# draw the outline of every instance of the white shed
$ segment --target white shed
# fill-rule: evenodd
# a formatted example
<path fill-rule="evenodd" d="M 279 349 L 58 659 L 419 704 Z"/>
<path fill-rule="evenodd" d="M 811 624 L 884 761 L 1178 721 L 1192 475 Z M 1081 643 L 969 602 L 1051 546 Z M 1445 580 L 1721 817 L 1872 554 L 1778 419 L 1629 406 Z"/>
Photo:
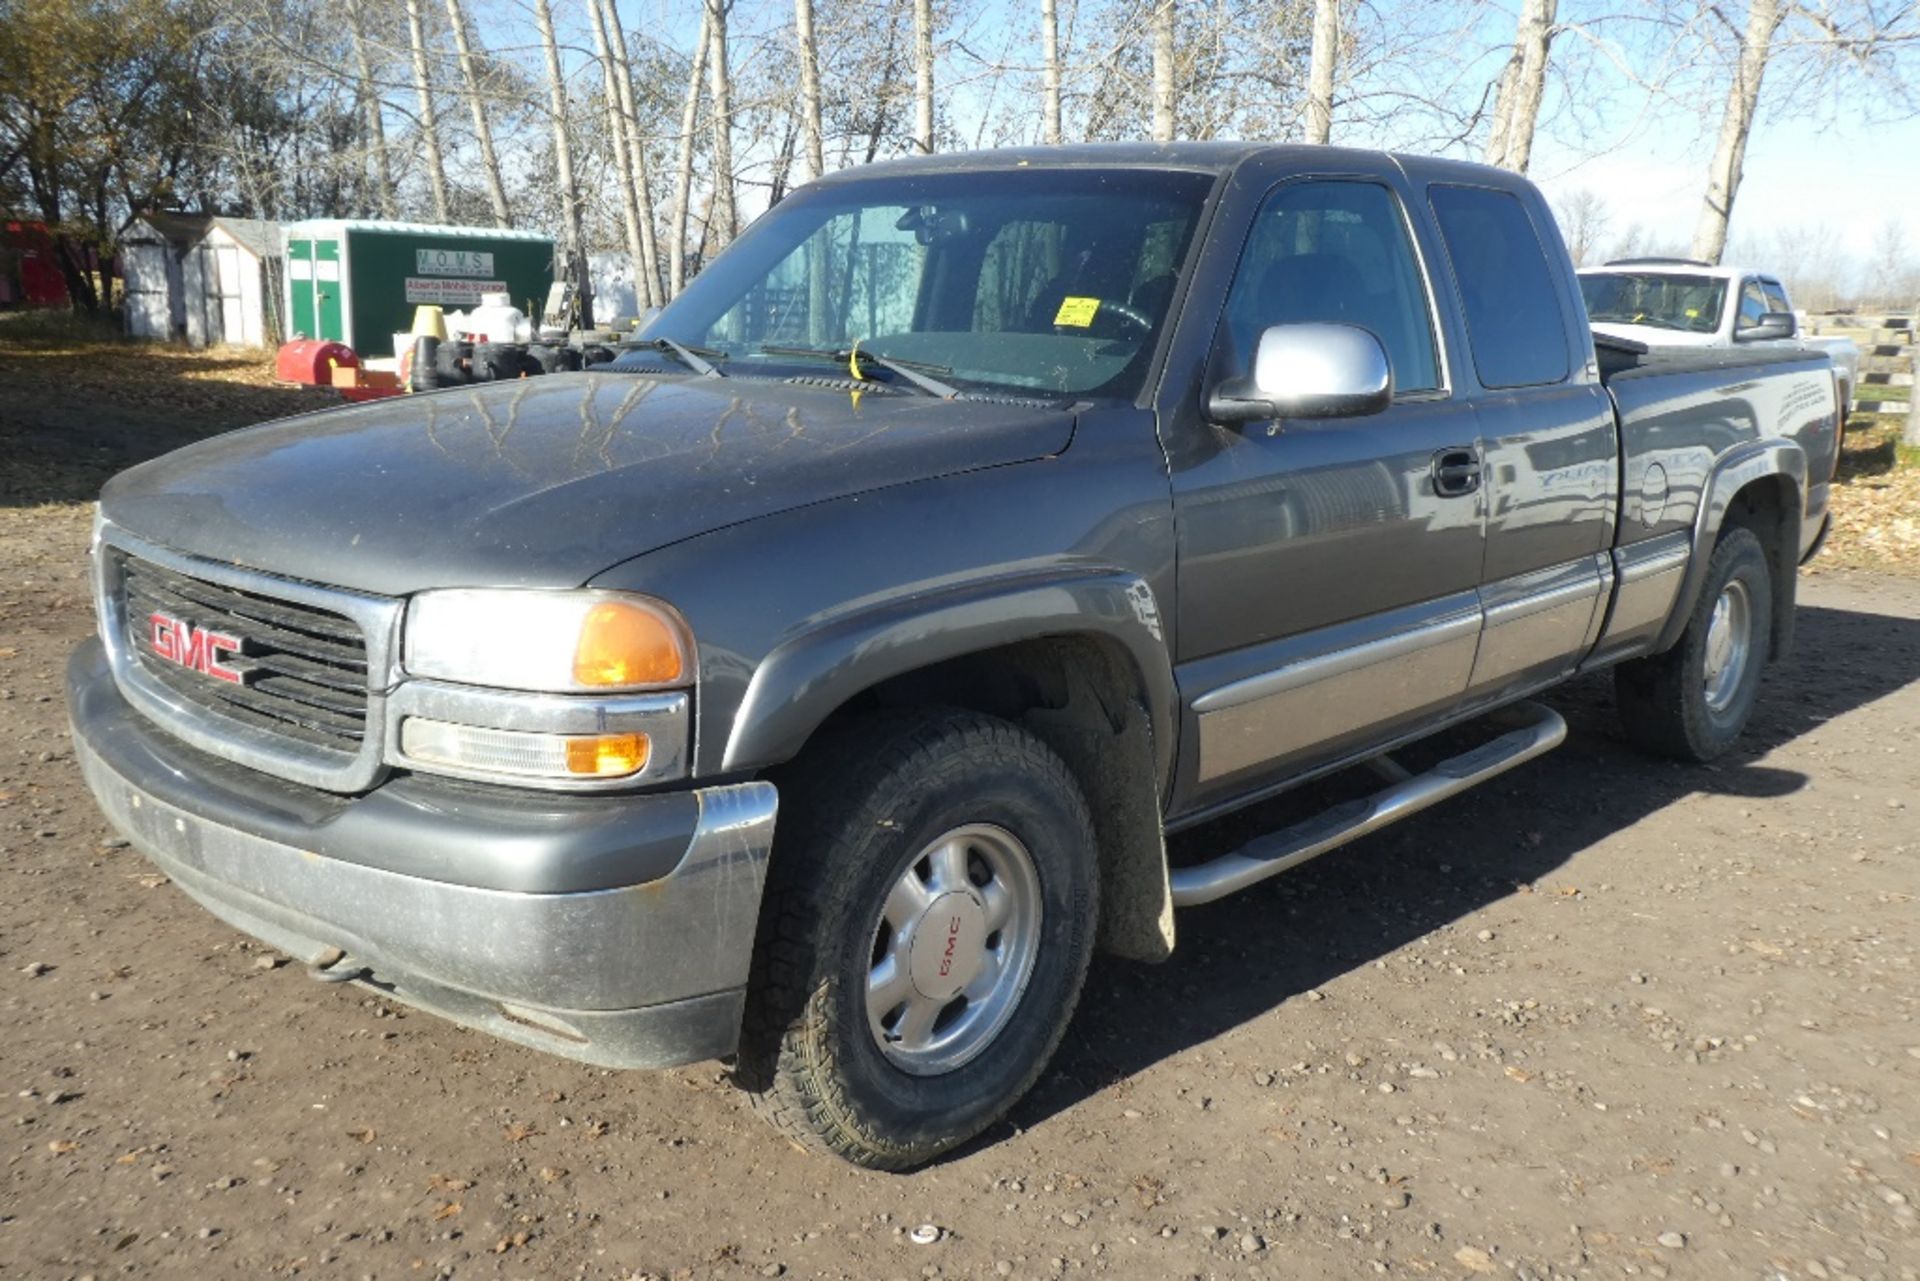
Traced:
<path fill-rule="evenodd" d="M 204 214 L 150 213 L 136 217 L 122 237 L 126 329 L 131 336 L 159 340 L 183 340 L 194 348 L 223 343 L 253 346 L 273 345 L 284 328 L 279 318 L 279 227 L 273 222 Z"/>

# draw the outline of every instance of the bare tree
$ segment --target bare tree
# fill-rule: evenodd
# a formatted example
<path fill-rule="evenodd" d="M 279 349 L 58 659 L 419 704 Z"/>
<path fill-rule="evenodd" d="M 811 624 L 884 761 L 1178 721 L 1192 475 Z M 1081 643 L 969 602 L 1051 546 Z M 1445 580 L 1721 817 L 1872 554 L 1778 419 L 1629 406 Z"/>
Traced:
<path fill-rule="evenodd" d="M 406 0 L 413 83 L 419 106 L 419 124 L 428 170 L 435 220 L 444 224 L 450 220 L 448 186 L 439 143 L 433 95 L 426 50 L 420 0 Z"/>
<path fill-rule="evenodd" d="M 1518 19 L 1513 50 L 1499 78 L 1491 132 L 1485 156 L 1487 163 L 1526 173 L 1543 94 L 1551 43 L 1554 37 L 1557 0 L 1524 0 Z"/>
<path fill-rule="evenodd" d="M 1048 145 L 1059 145 L 1062 141 L 1062 83 L 1057 0 L 1041 0 L 1041 23 L 1043 70 L 1043 118 L 1042 139 Z"/>
<path fill-rule="evenodd" d="M 1611 215 L 1606 200 L 1590 189 L 1583 188 L 1568 193 L 1555 203 L 1555 210 L 1563 236 L 1576 266 L 1585 266 L 1599 255 L 1600 244 L 1611 222 Z"/>
<path fill-rule="evenodd" d="M 1151 20 L 1153 97 L 1152 136 L 1156 141 L 1171 141 L 1175 133 L 1175 34 L 1176 0 L 1156 0 Z"/>
<path fill-rule="evenodd" d="M 1333 96 L 1340 35 L 1339 0 L 1315 0 L 1310 52 L 1309 88 L 1306 115 L 1306 142 L 1313 144 L 1326 144 L 1330 141 Z"/>
<path fill-rule="evenodd" d="M 383 116 L 383 98 L 376 86 L 360 0 L 347 0 L 346 9 L 356 67 L 356 95 L 364 115 L 373 170 L 370 180 L 379 210 L 387 219 L 398 219 L 399 212 L 390 156 L 386 144 Z"/>
<path fill-rule="evenodd" d="M 702 20 L 694 46 L 687 92 L 684 101 L 678 145 L 672 236 L 669 248 L 669 297 L 678 296 L 685 283 L 685 258 L 694 166 L 698 117 L 711 35 L 711 8 L 703 6 Z"/>
<path fill-rule="evenodd" d="M 709 214 L 707 243 L 710 251 L 721 249 L 731 241 L 737 230 L 737 219 L 732 144 L 733 121 L 731 74 L 727 21 L 732 0 L 704 0 L 708 19 L 710 92 L 712 103 L 712 206 Z"/>
<path fill-rule="evenodd" d="M 616 0 L 600 0 L 616 67 L 617 81 L 616 86 L 632 171 L 631 188 L 634 192 L 639 228 L 639 268 L 642 286 L 637 299 L 642 306 L 652 307 L 662 303 L 652 182 L 644 135 L 641 127 L 627 37 L 619 17 Z"/>
<path fill-rule="evenodd" d="M 1726 100 L 1705 196 L 1693 238 L 1692 257 L 1717 264 L 1724 253 L 1732 209 L 1743 174 L 1744 158 L 1774 37 L 1787 13 L 1780 0 L 1750 0 L 1747 18 Z"/>
<path fill-rule="evenodd" d="M 563 221 L 561 254 L 567 276 L 579 278 L 585 285 L 582 203 L 574 169 L 568 118 L 568 97 L 549 0 L 535 0 L 535 18 L 545 58 L 556 174 Z M 587 326 L 592 323 L 590 290 L 582 288 L 581 319 Z"/>
<path fill-rule="evenodd" d="M 489 118 L 482 95 L 464 14 L 459 0 L 445 0 L 447 18 L 455 44 L 464 92 L 481 157 L 481 162 L 495 223 L 499 227 L 511 226 L 511 218 Z"/>
<path fill-rule="evenodd" d="M 931 154 L 934 146 L 934 48 L 932 0 L 914 0 L 915 121 L 915 141 L 922 154 Z"/>
<path fill-rule="evenodd" d="M 822 177 L 825 170 L 823 147 L 819 58 L 815 36 L 812 0 L 795 0 L 795 29 L 801 93 L 801 123 L 809 178 Z"/>
<path fill-rule="evenodd" d="M 586 0 L 596 57 L 601 66 L 603 91 L 608 119 L 608 138 L 613 154 L 620 192 L 624 231 L 631 268 L 635 275 L 637 302 L 643 306 L 652 305 L 651 289 L 647 280 L 647 256 L 643 244 L 631 135 L 620 89 L 621 67 L 614 54 L 608 31 L 607 17 L 600 0 Z"/>

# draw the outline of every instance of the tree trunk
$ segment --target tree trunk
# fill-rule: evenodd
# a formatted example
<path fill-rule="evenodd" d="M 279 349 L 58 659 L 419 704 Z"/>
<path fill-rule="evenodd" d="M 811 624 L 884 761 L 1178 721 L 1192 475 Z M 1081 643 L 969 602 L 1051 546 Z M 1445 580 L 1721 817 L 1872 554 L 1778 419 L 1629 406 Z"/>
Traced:
<path fill-rule="evenodd" d="M 511 217 L 489 120 L 481 94 L 478 75 L 460 0 L 444 0 L 447 16 L 455 44 L 464 92 L 480 152 L 484 175 L 496 226 L 504 228 L 511 225 Z"/>
<path fill-rule="evenodd" d="M 737 221 L 732 154 L 731 76 L 726 20 L 732 0 L 706 0 L 710 41 L 709 68 L 712 100 L 713 196 L 709 220 L 714 235 L 709 238 L 716 253 L 731 242 L 737 230 Z"/>
<path fill-rule="evenodd" d="M 1524 0 L 1517 24 L 1513 50 L 1499 80 L 1486 158 L 1487 163 L 1526 173 L 1541 102 L 1557 10 L 1557 0 Z"/>
<path fill-rule="evenodd" d="M 451 220 L 446 176 L 438 139 L 433 96 L 425 45 L 420 0 L 406 0 L 413 81 L 419 105 L 422 142 L 429 174 L 435 219 L 443 225 Z"/>
<path fill-rule="evenodd" d="M 801 95 L 801 121 L 809 179 L 816 179 L 824 175 L 824 165 L 818 53 L 813 24 L 813 0 L 795 0 L 796 35 Z"/>
<path fill-rule="evenodd" d="M 619 84 L 619 66 L 613 54 L 604 10 L 599 0 L 587 0 L 596 56 L 601 66 L 603 87 L 609 126 L 609 137 L 620 189 L 626 243 L 636 287 L 636 305 L 643 307 L 652 304 L 645 278 L 645 261 L 630 140 Z"/>
<path fill-rule="evenodd" d="M 1174 73 L 1176 0 L 1157 0 L 1152 16 L 1152 72 L 1153 90 L 1152 113 L 1152 135 L 1155 141 L 1171 141 L 1175 134 L 1175 102 Z"/>
<path fill-rule="evenodd" d="M 677 297 L 684 285 L 685 251 L 691 193 L 698 112 L 710 39 L 710 14 L 703 8 L 702 21 L 694 49 L 687 93 L 682 114 L 676 177 L 674 219 L 669 255 L 669 297 Z"/>
<path fill-rule="evenodd" d="M 1755 114 L 1774 35 L 1785 15 L 1781 0 L 1750 0 L 1748 20 L 1724 109 L 1722 123 L 1709 174 L 1709 183 L 1692 242 L 1692 257 L 1717 265 L 1725 249 L 1730 217 L 1742 177 L 1744 154 Z"/>
<path fill-rule="evenodd" d="M 645 286 L 638 300 L 650 307 L 662 304 L 655 216 L 650 168 L 634 90 L 631 64 L 624 29 L 618 14 L 616 0 L 602 0 L 618 76 L 617 87 L 633 169 L 633 184 L 639 222 L 641 263 Z"/>
<path fill-rule="evenodd" d="M 916 118 L 915 141 L 922 154 L 931 154 L 934 147 L 934 50 L 932 0 L 914 0 L 914 28 L 915 96 Z"/>
<path fill-rule="evenodd" d="M 568 122 L 568 97 L 557 45 L 549 0 L 535 0 L 535 18 L 543 48 L 548 81 L 556 170 L 563 217 L 562 274 L 575 278 L 580 287 L 578 293 L 581 326 L 590 328 L 593 323 L 591 288 L 585 268 L 580 194 L 574 172 Z"/>
<path fill-rule="evenodd" d="M 358 0 L 348 0 L 346 7 L 356 64 L 357 92 L 364 115 L 373 165 L 372 182 L 376 207 L 387 219 L 397 219 L 399 215 L 395 184 L 385 138 L 381 96 L 376 88 L 365 35 L 363 14 Z"/>
<path fill-rule="evenodd" d="M 1314 17 L 1311 40 L 1309 86 L 1306 119 L 1306 142 L 1325 145 L 1330 141 L 1332 107 L 1340 30 L 1339 0 L 1315 0 Z"/>
<path fill-rule="evenodd" d="M 1060 145 L 1062 141 L 1062 83 L 1059 46 L 1057 0 L 1041 0 L 1043 67 L 1043 142 L 1048 145 Z"/>

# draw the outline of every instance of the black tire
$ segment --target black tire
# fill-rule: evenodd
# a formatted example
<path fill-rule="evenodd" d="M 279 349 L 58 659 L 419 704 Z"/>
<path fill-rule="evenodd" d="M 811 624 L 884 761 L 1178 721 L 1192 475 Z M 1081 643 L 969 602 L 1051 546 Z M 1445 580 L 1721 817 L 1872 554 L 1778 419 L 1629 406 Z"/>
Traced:
<path fill-rule="evenodd" d="M 1082 989 L 1096 931 L 1098 896 L 1096 845 L 1088 809 L 1071 773 L 1055 753 L 1030 733 L 1001 719 L 949 709 L 916 709 L 867 716 L 816 746 L 782 784 L 781 815 L 760 924 L 736 1078 L 758 1112 L 804 1150 L 833 1154 L 857 1165 L 893 1171 L 918 1166 L 984 1131 L 1031 1088 L 1059 1044 Z M 936 837 L 973 824 L 991 824 L 1017 837 L 1031 856 L 1041 908 L 1031 971 L 1003 1026 L 976 1056 L 939 1075 L 912 1075 L 883 1054 L 867 1019 L 866 986 L 881 908 L 890 890 Z"/>
<path fill-rule="evenodd" d="M 1627 739 L 1642 750 L 1675 760 L 1704 764 L 1727 752 L 1744 729 L 1755 703 L 1769 641 L 1773 588 L 1768 559 L 1758 538 L 1745 527 L 1726 530 L 1712 553 L 1705 581 L 1680 640 L 1665 653 L 1621 664 L 1615 671 L 1616 703 Z M 1747 660 L 1736 684 L 1717 708 L 1707 697 L 1708 634 L 1716 604 L 1733 583 L 1747 596 Z"/>

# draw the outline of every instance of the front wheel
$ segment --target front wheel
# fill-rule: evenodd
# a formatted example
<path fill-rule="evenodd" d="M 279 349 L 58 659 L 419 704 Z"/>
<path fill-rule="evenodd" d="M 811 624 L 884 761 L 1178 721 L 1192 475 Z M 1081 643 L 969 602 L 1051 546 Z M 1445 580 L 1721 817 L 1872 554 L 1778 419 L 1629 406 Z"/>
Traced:
<path fill-rule="evenodd" d="M 1699 598 L 1679 641 L 1665 653 L 1621 664 L 1615 671 L 1616 701 L 1627 737 L 1639 748 L 1677 760 L 1705 763 L 1726 752 L 1745 728 L 1757 696 L 1772 610 L 1772 580 L 1767 558 L 1759 539 L 1747 528 L 1728 529 L 1714 549 Z"/>
<path fill-rule="evenodd" d="M 919 710 L 868 717 L 816 747 L 783 790 L 782 823 L 770 874 L 736 1079 L 760 1113 L 797 1144 L 873 1168 L 900 1169 L 921 1164 L 986 1129 L 1032 1086 L 1063 1036 L 1088 968 L 1097 918 L 1097 852 L 1087 806 L 1066 764 L 1041 741 L 1010 722 L 961 711 Z"/>

